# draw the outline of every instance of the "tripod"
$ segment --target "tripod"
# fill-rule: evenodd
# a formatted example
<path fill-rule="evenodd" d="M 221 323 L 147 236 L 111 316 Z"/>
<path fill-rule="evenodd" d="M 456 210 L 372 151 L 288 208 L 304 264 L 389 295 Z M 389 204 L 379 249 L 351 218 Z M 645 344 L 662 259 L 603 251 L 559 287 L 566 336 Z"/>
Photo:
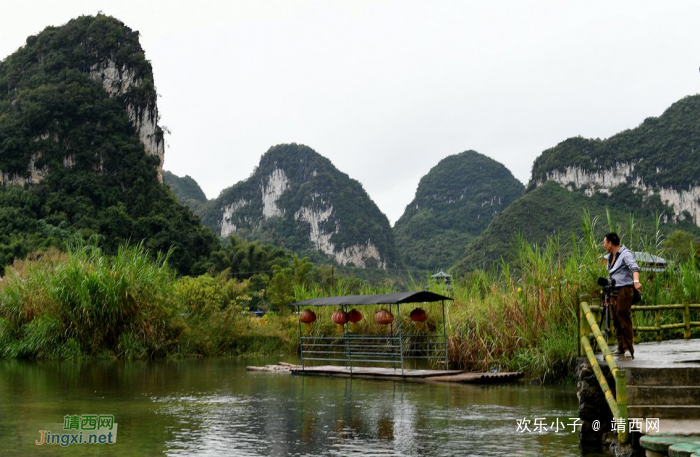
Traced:
<path fill-rule="evenodd" d="M 609 287 L 604 287 L 602 292 L 601 301 L 601 314 L 600 318 L 599 327 L 607 344 L 611 332 L 610 329 L 610 305 L 610 292 L 611 292 Z M 593 350 L 596 351 L 599 345 L 597 339 L 594 339 L 594 343 Z"/>

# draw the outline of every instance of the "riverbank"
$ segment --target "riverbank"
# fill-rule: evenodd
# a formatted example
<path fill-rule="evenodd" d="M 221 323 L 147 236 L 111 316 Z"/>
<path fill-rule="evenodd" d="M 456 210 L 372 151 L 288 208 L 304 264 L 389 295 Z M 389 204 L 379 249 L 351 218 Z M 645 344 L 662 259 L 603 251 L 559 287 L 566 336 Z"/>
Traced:
<path fill-rule="evenodd" d="M 0 287 L 0 352 L 3 358 L 43 359 L 126 358 L 197 357 L 296 354 L 298 346 L 299 327 L 296 315 L 287 307 L 258 316 L 245 310 L 248 300 L 246 282 L 228 279 L 224 276 L 176 277 L 165 257 L 151 258 L 141 246 L 122 247 L 115 256 L 105 255 L 98 247 L 90 245 L 74 248 L 65 253 L 54 250 L 38 253 L 14 265 Z M 575 323 L 567 322 L 571 309 L 551 305 L 531 307 L 532 294 L 513 288 L 497 288 L 496 282 L 484 289 L 489 277 L 484 275 L 472 277 L 470 285 L 459 285 L 450 291 L 439 290 L 454 295 L 456 301 L 448 303 L 447 320 L 450 359 L 453 366 L 472 371 L 525 371 L 528 375 L 550 383 L 565 379 L 573 369 L 571 363 L 575 354 Z M 336 310 L 327 307 L 318 310 L 318 320 L 308 332 L 332 337 L 337 331 L 330 315 Z M 383 334 L 386 329 L 365 318 L 358 325 L 358 331 L 368 334 Z M 294 300 L 324 293 L 318 287 L 297 287 Z M 414 328 L 406 310 L 400 317 L 406 329 Z M 427 326 L 433 325 L 434 316 L 428 315 Z"/>
<path fill-rule="evenodd" d="M 141 245 L 121 247 L 114 256 L 107 255 L 96 245 L 80 245 L 63 252 L 55 250 L 42 251 L 14 264 L 0 283 L 0 357 L 31 359 L 134 359 L 296 354 L 299 346 L 297 317 L 286 304 L 320 296 L 395 292 L 395 284 L 371 287 L 353 277 L 337 277 L 331 286 L 314 279 L 314 264 L 294 257 L 290 267 L 276 268 L 274 275 L 238 280 L 226 272 L 196 277 L 177 277 L 166 256 L 151 257 Z M 429 283 L 430 291 L 455 298 L 447 304 L 447 332 L 451 367 L 472 371 L 524 372 L 527 378 L 549 383 L 573 381 L 577 351 L 577 297 L 582 293 L 596 294 L 596 278 L 605 275 L 597 231 L 592 225 L 583 239 L 565 245 L 555 236 L 544 246 L 533 246 L 519 238 L 514 261 L 490 272 L 477 270 L 456 278 L 452 285 Z M 671 264 L 667 271 L 643 275 L 645 303 L 650 304 L 700 302 L 700 268 L 695 258 Z M 337 331 L 331 319 L 332 307 L 317 309 L 317 320 L 309 331 L 318 336 L 334 336 Z M 359 324 L 362 333 L 381 334 L 386 330 L 374 324 L 368 314 Z M 252 303 L 266 304 L 267 312 L 261 318 L 248 311 Z M 651 312 L 637 314 L 637 325 L 656 323 Z M 664 314 L 661 322 L 683 320 L 680 312 L 670 311 Z M 400 318 L 405 330 L 414 328 L 406 308 Z M 423 289 L 424 282 L 409 278 L 409 290 Z M 434 324 L 434 316 L 428 316 L 427 326 Z"/>

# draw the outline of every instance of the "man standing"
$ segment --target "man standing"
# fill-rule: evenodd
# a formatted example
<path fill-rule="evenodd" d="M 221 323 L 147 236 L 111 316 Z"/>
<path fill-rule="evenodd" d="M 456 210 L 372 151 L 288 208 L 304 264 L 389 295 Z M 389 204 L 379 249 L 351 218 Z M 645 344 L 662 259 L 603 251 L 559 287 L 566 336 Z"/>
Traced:
<path fill-rule="evenodd" d="M 604 248 L 609 254 L 607 269 L 610 278 L 615 280 L 615 286 L 611 295 L 611 309 L 619 347 L 612 354 L 634 358 L 633 335 L 631 316 L 631 308 L 635 288 L 640 291 L 641 285 L 639 278 L 639 268 L 634 257 L 633 252 L 623 245 L 620 245 L 620 237 L 613 232 L 606 235 L 603 241 Z"/>

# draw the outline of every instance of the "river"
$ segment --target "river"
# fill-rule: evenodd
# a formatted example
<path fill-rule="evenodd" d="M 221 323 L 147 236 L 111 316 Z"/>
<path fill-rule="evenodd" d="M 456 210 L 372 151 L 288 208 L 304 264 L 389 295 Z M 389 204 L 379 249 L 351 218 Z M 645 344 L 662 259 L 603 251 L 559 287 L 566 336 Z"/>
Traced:
<path fill-rule="evenodd" d="M 7 455 L 177 455 L 282 456 L 478 456 L 507 455 L 558 456 L 579 455 L 578 436 L 569 425 L 578 414 L 575 386 L 533 386 L 521 384 L 483 386 L 412 383 L 245 372 L 245 365 L 275 363 L 280 359 L 208 359 L 147 362 L 40 362 L 0 360 L 0 453 Z M 41 429 L 63 423 L 65 416 L 113 415 L 118 431 L 115 444 L 69 444 L 70 451 L 57 444 L 36 445 Z M 535 419 L 546 425 L 537 431 Z M 518 421 L 528 429 L 518 431 Z"/>

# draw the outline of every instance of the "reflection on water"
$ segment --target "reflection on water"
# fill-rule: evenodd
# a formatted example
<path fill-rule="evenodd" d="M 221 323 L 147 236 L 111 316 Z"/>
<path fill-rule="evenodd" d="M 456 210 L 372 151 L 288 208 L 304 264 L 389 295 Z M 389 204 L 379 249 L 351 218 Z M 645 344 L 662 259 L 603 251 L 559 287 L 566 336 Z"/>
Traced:
<path fill-rule="evenodd" d="M 110 447 L 91 445 L 70 448 L 70 454 L 142 455 L 147 454 L 186 455 L 281 456 L 352 455 L 412 456 L 501 455 L 578 455 L 578 437 L 571 429 L 541 433 L 517 433 L 516 419 L 545 417 L 547 425 L 560 420 L 567 423 L 578 414 L 574 386 L 540 387 L 516 385 L 492 386 L 450 385 L 296 376 L 266 373 L 246 373 L 245 364 L 264 364 L 270 360 L 218 360 L 189 361 L 56 363 L 0 361 L 0 450 L 18 454 L 37 453 L 49 455 L 64 455 L 66 450 L 56 446 L 34 446 L 41 424 L 62 422 L 66 414 L 114 414 L 119 430 L 117 444 Z"/>

